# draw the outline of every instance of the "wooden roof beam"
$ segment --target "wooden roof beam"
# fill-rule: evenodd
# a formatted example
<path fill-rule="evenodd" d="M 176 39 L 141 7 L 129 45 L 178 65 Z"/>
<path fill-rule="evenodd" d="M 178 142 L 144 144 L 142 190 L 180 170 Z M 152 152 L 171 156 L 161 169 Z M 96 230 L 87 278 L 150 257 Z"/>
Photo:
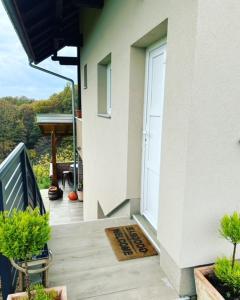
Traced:
<path fill-rule="evenodd" d="M 43 30 L 38 34 L 37 34 L 32 37 L 30 35 L 31 40 L 33 44 L 37 43 L 39 40 L 43 40 L 44 36 L 48 35 L 48 36 L 52 34 L 53 32 L 53 28 L 49 27 Z"/>
<path fill-rule="evenodd" d="M 86 7 L 91 8 L 95 8 L 99 9 L 103 8 L 104 2 L 104 0 L 72 0 L 73 5 L 76 7 L 81 8 Z"/>
<path fill-rule="evenodd" d="M 31 8 L 27 11 L 22 14 L 24 22 L 28 23 L 33 21 L 34 19 L 35 18 L 44 13 L 46 10 L 49 11 L 49 9 L 51 6 L 50 2 L 48 0 L 40 1 L 39 2 L 39 3 L 33 7 Z"/>
<path fill-rule="evenodd" d="M 56 9 L 55 13 L 56 17 L 56 21 L 59 23 L 61 22 L 63 14 L 63 0 L 56 0 L 56 5 L 55 9 Z"/>
<path fill-rule="evenodd" d="M 46 38 L 48 39 L 43 39 L 38 41 L 34 43 L 32 43 L 33 49 L 37 49 L 41 50 L 42 46 L 46 46 L 44 45 L 52 43 L 51 42 L 51 37 Z"/>
<path fill-rule="evenodd" d="M 53 24 L 54 24 L 53 21 L 53 17 L 52 15 L 48 15 L 44 18 L 43 18 L 30 27 L 28 30 L 29 35 L 33 35 L 37 34 L 39 32 L 41 32 L 41 29 L 45 27 L 50 27 L 52 23 Z M 36 30 L 37 32 L 36 34 Z"/>
<path fill-rule="evenodd" d="M 68 36 L 70 35 L 66 33 L 58 36 L 54 39 L 57 44 L 60 42 L 61 42 L 65 45 L 64 46 L 76 47 L 80 46 L 81 48 L 83 45 L 83 35 L 81 34 L 73 36 Z"/>
<path fill-rule="evenodd" d="M 76 57 L 72 57 L 56 56 L 55 55 L 50 58 L 54 61 L 59 61 L 59 64 L 62 65 L 73 65 L 77 66 L 78 64 L 78 58 Z"/>

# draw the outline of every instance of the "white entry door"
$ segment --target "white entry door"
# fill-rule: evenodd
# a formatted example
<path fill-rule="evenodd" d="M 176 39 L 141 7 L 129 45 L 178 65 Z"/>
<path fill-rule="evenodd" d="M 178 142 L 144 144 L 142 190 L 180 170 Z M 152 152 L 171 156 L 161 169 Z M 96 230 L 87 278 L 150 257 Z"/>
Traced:
<path fill-rule="evenodd" d="M 145 98 L 145 107 L 143 137 L 143 168 L 142 172 L 143 176 L 142 181 L 142 201 L 141 205 L 142 213 L 145 216 L 155 229 L 157 229 L 158 220 L 159 196 L 160 174 L 161 141 L 162 131 L 162 125 L 164 93 L 165 72 L 166 56 L 166 44 L 159 43 L 147 49 L 146 56 L 146 75 Z"/>

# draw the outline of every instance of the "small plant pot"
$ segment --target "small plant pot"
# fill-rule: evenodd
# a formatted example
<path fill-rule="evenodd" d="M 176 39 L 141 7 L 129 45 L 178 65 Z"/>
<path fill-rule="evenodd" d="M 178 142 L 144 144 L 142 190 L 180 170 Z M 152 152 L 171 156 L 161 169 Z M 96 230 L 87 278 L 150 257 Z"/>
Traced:
<path fill-rule="evenodd" d="M 83 191 L 79 191 L 78 193 L 79 197 L 79 201 L 82 202 L 83 202 Z"/>
<path fill-rule="evenodd" d="M 46 292 L 49 292 L 53 290 L 57 291 L 59 298 L 56 300 L 67 300 L 67 290 L 65 286 L 60 286 L 62 287 L 56 287 L 45 289 Z M 27 293 L 25 292 L 21 293 L 17 293 L 9 295 L 8 294 L 7 300 L 20 300 L 25 299 L 23 300 L 29 299 L 25 297 L 27 297 Z"/>
<path fill-rule="evenodd" d="M 77 118 L 81 119 L 82 118 L 82 114 L 81 110 L 76 109 L 75 111 L 76 115 Z"/>
<path fill-rule="evenodd" d="M 209 266 L 208 266 L 197 268 L 195 268 L 194 272 L 195 280 L 197 295 L 197 299 L 200 300 L 226 300 L 209 281 L 206 277 L 208 275 L 213 274 L 213 265 Z"/>

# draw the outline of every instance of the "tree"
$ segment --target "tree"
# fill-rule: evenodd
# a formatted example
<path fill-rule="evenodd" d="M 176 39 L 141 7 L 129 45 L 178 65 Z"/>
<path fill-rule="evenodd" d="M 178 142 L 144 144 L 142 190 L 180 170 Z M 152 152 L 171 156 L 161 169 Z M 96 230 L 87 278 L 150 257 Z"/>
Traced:
<path fill-rule="evenodd" d="M 0 117 L 1 115 L 0 122 L 0 160 L 3 160 L 7 155 L 15 146 L 17 144 L 22 141 L 25 141 L 25 128 L 19 110 L 16 106 L 12 104 L 7 101 L 0 101 Z"/>
<path fill-rule="evenodd" d="M 234 245 L 233 246 L 232 265 L 232 269 L 233 269 L 235 264 L 236 258 L 236 249 L 238 244 L 240 244 L 240 215 L 238 212 L 234 212 L 232 216 L 226 215 L 221 219 L 221 223 L 220 234 L 227 240 Z"/>
<path fill-rule="evenodd" d="M 28 104 L 24 104 L 20 106 L 20 110 L 21 116 L 25 130 L 25 143 L 27 148 L 30 149 L 34 148 L 35 145 L 37 140 L 41 137 L 41 133 L 39 127 L 36 122 L 35 119 L 35 113 L 32 107 L 33 106 Z"/>
<path fill-rule="evenodd" d="M 233 245 L 233 253 L 231 259 L 226 258 L 228 257 L 218 258 L 214 267 L 214 272 L 216 276 L 225 286 L 229 288 L 229 292 L 227 296 L 228 299 L 240 299 L 240 263 L 236 259 L 236 253 L 237 245 L 240 244 L 240 214 L 237 212 L 235 212 L 231 215 L 226 215 L 221 219 L 220 228 L 220 234 Z"/>
<path fill-rule="evenodd" d="M 54 94 L 46 100 L 33 100 L 23 96 L 19 97 L 6 97 L 0 98 L 0 162 L 10 153 L 19 142 L 24 142 L 28 149 L 33 149 L 40 155 L 49 152 L 50 143 L 48 138 L 42 136 L 36 120 L 36 114 L 41 113 L 71 113 L 72 109 L 71 90 L 71 85 L 66 85 L 63 91 Z"/>

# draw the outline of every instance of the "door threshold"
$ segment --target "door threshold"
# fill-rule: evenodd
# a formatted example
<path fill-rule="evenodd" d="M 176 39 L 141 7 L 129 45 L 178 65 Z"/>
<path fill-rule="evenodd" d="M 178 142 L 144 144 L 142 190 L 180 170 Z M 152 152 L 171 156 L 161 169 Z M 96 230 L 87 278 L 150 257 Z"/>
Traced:
<path fill-rule="evenodd" d="M 153 245 L 159 254 L 160 254 L 160 245 L 157 239 L 157 233 L 156 231 L 146 218 L 142 215 L 138 214 L 134 214 L 133 217 L 133 218 L 143 231 L 147 237 Z"/>

